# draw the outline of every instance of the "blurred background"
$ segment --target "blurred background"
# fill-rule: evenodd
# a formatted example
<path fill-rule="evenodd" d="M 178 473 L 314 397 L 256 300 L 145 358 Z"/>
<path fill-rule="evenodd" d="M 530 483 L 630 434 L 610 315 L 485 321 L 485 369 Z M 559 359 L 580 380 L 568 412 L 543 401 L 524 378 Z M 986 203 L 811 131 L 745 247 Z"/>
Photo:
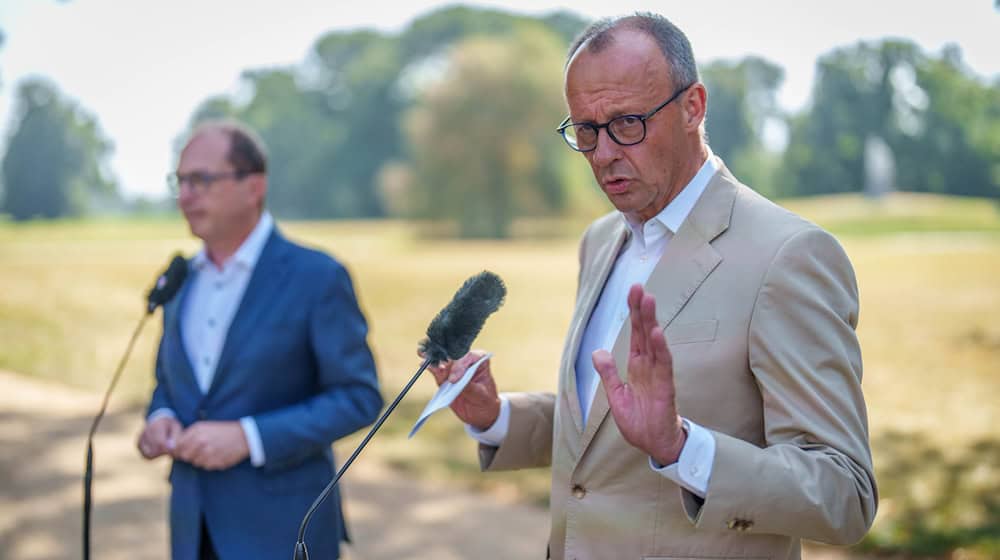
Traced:
<path fill-rule="evenodd" d="M 568 149 L 553 129 L 565 117 L 561 68 L 571 38 L 596 17 L 638 10 L 655 10 L 674 20 L 690 37 L 709 93 L 708 134 L 711 147 L 744 183 L 837 234 L 855 264 L 861 292 L 861 336 L 873 448 L 882 496 L 872 534 L 848 551 L 809 546 L 805 557 L 1000 558 L 1000 190 L 1000 0 L 957 0 L 949 3 L 879 2 L 554 2 L 335 2 L 6 0 L 0 5 L 0 376 L 0 558 L 76 558 L 83 437 L 142 308 L 145 291 L 173 251 L 191 255 L 199 246 L 176 211 L 164 180 L 189 127 L 206 118 L 234 116 L 259 131 L 270 149 L 270 208 L 289 236 L 330 252 L 348 264 L 368 319 L 385 395 L 393 398 L 416 367 L 415 347 L 429 321 L 467 276 L 489 268 L 509 283 L 508 304 L 489 321 L 477 344 L 493 351 L 502 390 L 552 390 L 572 306 L 577 269 L 576 244 L 587 222 L 611 209 L 581 156 Z M 545 515 L 549 480 L 547 471 L 479 475 L 473 445 L 451 418 L 434 417 L 413 441 L 405 437 L 435 387 L 422 379 L 354 468 L 373 490 L 406 481 L 430 492 L 462 489 L 517 516 Z M 163 558 L 163 469 L 101 465 L 102 445 L 118 466 L 136 460 L 131 447 L 150 388 L 158 324 L 143 333 L 114 400 L 105 435 L 99 436 L 96 521 L 104 545 L 129 558 Z M 363 521 L 369 493 L 359 480 L 356 510 Z M 151 531 L 158 543 L 151 551 L 137 531 Z M 338 443 L 342 457 L 360 438 Z"/>

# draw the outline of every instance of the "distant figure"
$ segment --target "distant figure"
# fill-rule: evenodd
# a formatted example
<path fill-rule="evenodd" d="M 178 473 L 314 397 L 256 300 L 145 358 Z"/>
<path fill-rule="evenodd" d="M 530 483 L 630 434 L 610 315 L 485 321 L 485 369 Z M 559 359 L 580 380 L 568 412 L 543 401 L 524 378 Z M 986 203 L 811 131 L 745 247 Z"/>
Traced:
<path fill-rule="evenodd" d="M 169 181 L 192 233 L 204 241 L 204 248 L 190 260 L 191 275 L 176 298 L 164 308 L 164 330 L 156 362 L 156 383 L 138 448 L 146 459 L 172 455 L 170 515 L 172 558 L 176 560 L 283 558 L 292 556 L 301 517 L 336 472 L 330 444 L 373 422 L 382 405 L 372 353 L 366 343 L 367 327 L 345 268 L 333 258 L 284 239 L 264 205 L 268 184 L 263 146 L 247 128 L 234 123 L 215 122 L 200 126 L 191 136 Z M 348 537 L 337 494 L 314 515 L 307 538 L 313 558 L 338 558 L 340 542 Z"/>
<path fill-rule="evenodd" d="M 738 182 L 703 139 L 708 94 L 699 79 L 690 44 L 682 32 L 661 15 L 641 14 L 594 23 L 572 44 L 565 70 L 565 94 L 570 113 L 559 128 L 569 146 L 583 154 L 615 211 L 593 223 L 582 238 L 576 306 L 564 348 L 557 393 L 498 393 L 488 360 L 451 407 L 480 443 L 481 468 L 495 470 L 552 465 L 550 554 L 553 559 L 726 558 L 800 558 L 800 538 L 845 545 L 860 540 L 872 523 L 877 503 L 864 398 L 861 390 L 862 360 L 857 338 L 858 292 L 851 263 L 836 240 L 820 228 L 775 205 Z M 456 377 L 483 354 L 475 352 L 433 370 L 438 381 Z"/>

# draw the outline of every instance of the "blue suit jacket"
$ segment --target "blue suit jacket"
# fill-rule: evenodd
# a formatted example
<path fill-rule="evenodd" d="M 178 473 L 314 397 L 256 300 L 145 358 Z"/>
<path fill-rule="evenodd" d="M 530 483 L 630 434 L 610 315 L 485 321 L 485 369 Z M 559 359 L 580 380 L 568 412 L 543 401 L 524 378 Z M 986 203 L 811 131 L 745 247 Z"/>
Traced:
<path fill-rule="evenodd" d="M 372 354 L 366 342 L 367 324 L 359 308 L 348 273 L 341 264 L 325 254 L 290 243 L 275 229 L 262 251 L 228 333 L 209 392 L 202 394 L 182 342 L 180 315 L 184 309 L 188 283 L 164 309 L 164 328 L 156 363 L 156 384 L 149 409 L 171 408 L 185 427 L 200 420 L 234 420 L 251 415 L 258 425 L 267 463 L 258 469 L 248 459 L 225 471 L 206 471 L 179 460 L 174 462 L 170 477 L 172 492 L 170 504 L 171 543 L 174 560 L 196 560 L 203 517 L 216 549 L 222 558 L 288 558 L 292 555 L 300 522 L 305 512 L 335 473 L 331 443 L 373 422 L 382 406 Z M 340 541 L 348 539 L 338 493 L 332 494 L 312 519 L 305 540 L 314 558 L 338 558 Z"/>

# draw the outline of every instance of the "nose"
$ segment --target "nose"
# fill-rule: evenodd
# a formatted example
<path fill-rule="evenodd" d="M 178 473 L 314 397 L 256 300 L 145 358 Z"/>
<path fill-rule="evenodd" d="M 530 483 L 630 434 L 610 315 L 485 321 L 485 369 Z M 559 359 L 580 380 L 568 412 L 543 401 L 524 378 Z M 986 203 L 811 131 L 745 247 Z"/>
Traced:
<path fill-rule="evenodd" d="M 589 152 L 593 163 L 600 166 L 606 166 L 622 157 L 622 146 L 613 140 L 607 130 L 598 130 L 597 141 L 595 149 Z"/>

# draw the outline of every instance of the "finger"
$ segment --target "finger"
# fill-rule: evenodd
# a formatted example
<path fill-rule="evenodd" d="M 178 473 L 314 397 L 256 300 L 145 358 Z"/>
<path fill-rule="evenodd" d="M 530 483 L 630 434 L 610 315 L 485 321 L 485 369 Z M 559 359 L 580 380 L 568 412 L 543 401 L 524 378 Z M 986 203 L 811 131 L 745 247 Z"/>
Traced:
<path fill-rule="evenodd" d="M 439 364 L 431 365 L 428 368 L 434 377 L 437 384 L 440 385 L 447 380 L 452 368 L 452 361 L 446 361 Z"/>
<path fill-rule="evenodd" d="M 189 462 L 193 456 L 193 452 L 195 445 L 195 437 L 196 432 L 193 431 L 194 425 L 186 430 L 182 431 L 175 440 L 175 445 L 173 451 L 174 456 L 178 458 Z"/>
<path fill-rule="evenodd" d="M 144 437 L 140 437 L 137 443 L 137 448 L 140 452 L 141 455 L 145 458 L 150 458 L 148 449 L 149 445 L 147 441 L 146 441 Z"/>
<path fill-rule="evenodd" d="M 182 432 L 182 428 L 179 422 L 174 421 L 167 424 L 164 436 L 164 446 L 167 450 L 171 450 L 175 447 L 177 439 Z"/>
<path fill-rule="evenodd" d="M 651 343 L 650 345 L 654 356 L 655 362 L 659 367 L 664 368 L 669 372 L 669 377 L 672 383 L 673 378 L 672 361 L 672 357 L 663 330 L 659 326 L 655 326 L 650 332 Z"/>
<path fill-rule="evenodd" d="M 645 353 L 644 334 L 641 313 L 641 304 L 643 293 L 642 287 L 638 284 L 634 284 L 630 289 L 627 300 L 628 304 L 631 329 L 630 345 L 631 353 L 640 355 Z"/>
<path fill-rule="evenodd" d="M 624 385 L 619 375 L 617 366 L 611 353 L 602 349 L 593 352 L 592 357 L 593 365 L 600 376 L 605 387 L 606 392 L 610 395 L 619 391 Z"/>
<path fill-rule="evenodd" d="M 481 354 L 477 352 L 469 352 L 453 364 L 448 379 L 449 382 L 454 383 L 458 382 L 462 377 L 467 369 L 481 357 Z M 486 362 L 480 364 L 479 369 L 482 369 Z"/>
<path fill-rule="evenodd" d="M 649 293 L 644 293 L 641 299 L 639 314 L 641 319 L 643 346 L 645 350 L 645 354 L 647 358 L 652 358 L 653 350 L 650 345 L 652 341 L 650 334 L 652 329 L 658 326 L 655 313 L 655 297 Z"/>

